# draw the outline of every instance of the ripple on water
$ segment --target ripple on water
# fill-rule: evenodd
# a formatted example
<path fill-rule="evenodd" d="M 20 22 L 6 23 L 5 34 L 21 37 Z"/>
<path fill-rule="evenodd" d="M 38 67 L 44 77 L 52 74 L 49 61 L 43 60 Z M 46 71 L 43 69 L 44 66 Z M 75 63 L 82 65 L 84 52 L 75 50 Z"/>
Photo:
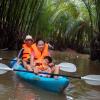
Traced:
<path fill-rule="evenodd" d="M 7 92 L 9 90 L 8 87 L 2 84 L 0 84 L 0 95 L 5 94 L 5 92 Z"/>
<path fill-rule="evenodd" d="M 78 96 L 80 97 L 75 100 L 81 100 L 79 99 L 84 100 L 100 100 L 100 92 L 95 90 L 91 90 L 89 91 L 84 94 L 80 96 Z"/>
<path fill-rule="evenodd" d="M 70 84 L 68 84 L 70 85 L 66 88 L 65 93 L 67 100 L 100 100 L 100 91 L 96 90 L 93 90 L 93 88 L 91 89 L 89 88 L 90 86 L 89 87 L 83 84 L 80 83 L 82 82 L 77 82 L 77 83 L 73 83 L 76 85 Z M 78 87 L 77 85 L 78 84 Z"/>

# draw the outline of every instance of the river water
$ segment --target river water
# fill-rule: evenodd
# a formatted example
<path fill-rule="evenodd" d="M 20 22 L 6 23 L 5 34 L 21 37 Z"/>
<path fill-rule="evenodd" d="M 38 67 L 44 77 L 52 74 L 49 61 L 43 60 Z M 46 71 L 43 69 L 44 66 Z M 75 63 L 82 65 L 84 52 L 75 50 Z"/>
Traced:
<path fill-rule="evenodd" d="M 54 93 L 43 90 L 34 86 L 32 86 L 19 78 L 19 77 L 16 76 L 14 72 L 10 71 L 4 74 L 0 75 L 0 100 L 100 100 L 100 86 L 95 86 L 87 84 L 85 81 L 79 79 L 71 78 L 70 79 L 70 83 L 68 87 L 67 87 L 63 93 Z M 61 73 L 66 75 L 69 74 L 74 75 L 78 75 L 83 76 L 91 74 L 100 74 L 100 62 L 96 61 L 91 61 L 89 58 L 89 56 L 84 57 L 84 55 L 67 53 L 68 52 L 53 52 L 54 59 L 53 57 L 53 59 L 55 63 L 60 63 L 65 61 L 67 62 L 74 63 L 76 65 L 77 69 L 78 70 L 74 73 L 62 72 Z M 2 63 L 8 65 L 10 60 L 15 57 L 16 57 L 17 54 L 16 51 L 0 51 L 0 58 L 5 58 L 9 60 L 2 60 L 0 63 Z"/>

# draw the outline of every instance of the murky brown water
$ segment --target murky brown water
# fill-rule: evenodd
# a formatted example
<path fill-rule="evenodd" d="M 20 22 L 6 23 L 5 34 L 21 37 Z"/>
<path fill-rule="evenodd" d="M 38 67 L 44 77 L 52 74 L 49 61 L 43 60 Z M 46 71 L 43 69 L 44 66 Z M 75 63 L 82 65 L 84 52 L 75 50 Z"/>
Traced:
<path fill-rule="evenodd" d="M 34 87 L 23 81 L 17 77 L 14 73 L 15 72 L 8 72 L 0 76 L 0 100 L 81 100 L 100 100 L 100 86 L 93 86 L 88 84 L 83 81 L 78 79 L 72 78 L 69 80 L 71 81 L 69 86 L 65 89 L 64 93 L 59 94 L 45 91 L 46 90 L 41 90 L 41 89 L 34 86 Z M 72 74 L 72 75 L 76 75 L 77 74 L 83 76 L 90 74 L 100 74 L 100 62 L 96 61 L 90 61 L 87 57 L 86 59 L 81 55 L 70 55 L 65 52 L 61 53 L 58 52 L 54 53 L 54 61 L 57 63 L 65 61 L 73 63 L 77 66 L 77 72 Z M 1 63 L 8 64 L 10 59 L 13 59 L 11 58 L 16 57 L 17 53 L 13 51 L 0 51 L 0 57 L 8 59 L 9 60 L 5 60 L 1 61 Z M 64 74 L 69 74 L 71 73 L 61 72 Z"/>

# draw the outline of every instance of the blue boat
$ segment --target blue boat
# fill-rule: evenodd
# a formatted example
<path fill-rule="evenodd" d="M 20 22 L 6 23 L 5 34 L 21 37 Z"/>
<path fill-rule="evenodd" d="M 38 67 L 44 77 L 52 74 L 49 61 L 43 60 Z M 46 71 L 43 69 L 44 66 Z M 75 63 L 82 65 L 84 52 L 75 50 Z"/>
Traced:
<path fill-rule="evenodd" d="M 16 71 L 17 76 L 18 76 L 27 82 L 31 84 L 46 90 L 54 92 L 61 92 L 67 87 L 69 83 L 69 79 L 66 77 L 59 76 L 57 79 L 53 78 L 49 78 L 37 75 L 33 73 L 26 72 Z M 13 61 L 10 62 L 11 66 L 15 69 L 20 70 L 26 70 L 23 66 L 23 65 L 16 63 L 17 62 L 13 60 Z"/>

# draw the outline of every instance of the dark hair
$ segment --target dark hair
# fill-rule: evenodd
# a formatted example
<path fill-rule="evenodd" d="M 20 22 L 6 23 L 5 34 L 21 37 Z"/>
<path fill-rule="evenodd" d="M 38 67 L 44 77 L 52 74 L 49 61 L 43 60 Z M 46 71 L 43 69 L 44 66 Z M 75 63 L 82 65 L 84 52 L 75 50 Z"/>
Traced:
<path fill-rule="evenodd" d="M 53 62 L 52 61 L 52 58 L 49 56 L 45 56 L 44 59 L 48 59 L 49 63 Z"/>
<path fill-rule="evenodd" d="M 35 41 L 36 45 L 37 45 L 39 41 L 43 41 L 45 45 L 45 41 L 41 39 L 38 39 Z"/>

